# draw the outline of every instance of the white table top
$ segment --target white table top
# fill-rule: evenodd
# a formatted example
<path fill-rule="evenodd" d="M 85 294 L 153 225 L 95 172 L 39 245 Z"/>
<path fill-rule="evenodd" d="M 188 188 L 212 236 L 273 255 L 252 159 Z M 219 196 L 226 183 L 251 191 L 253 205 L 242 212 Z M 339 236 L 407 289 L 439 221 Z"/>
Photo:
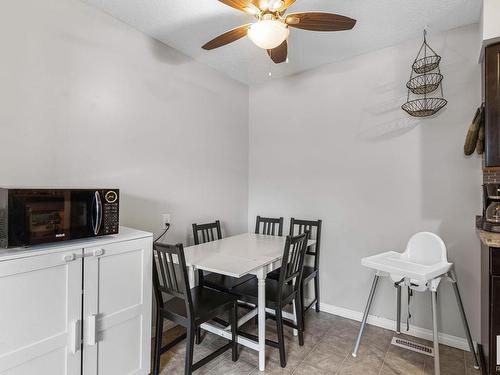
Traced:
<path fill-rule="evenodd" d="M 223 239 L 192 246 L 185 248 L 186 266 L 193 266 L 198 269 L 230 276 L 235 277 L 241 277 L 264 266 L 268 265 L 280 260 L 283 254 L 286 237 L 273 236 L 250 233 L 246 233 L 238 235 L 224 238 Z M 308 247 L 315 244 L 315 240 L 309 240 Z"/>

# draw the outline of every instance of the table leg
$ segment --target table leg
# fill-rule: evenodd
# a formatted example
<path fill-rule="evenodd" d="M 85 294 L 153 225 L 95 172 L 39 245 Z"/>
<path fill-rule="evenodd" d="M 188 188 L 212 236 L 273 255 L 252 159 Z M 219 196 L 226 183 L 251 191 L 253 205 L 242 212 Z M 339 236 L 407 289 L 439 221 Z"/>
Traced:
<path fill-rule="evenodd" d="M 189 285 L 191 289 L 197 286 L 196 269 L 194 266 L 189 266 L 188 269 Z"/>
<path fill-rule="evenodd" d="M 294 298 L 293 303 L 293 322 L 297 327 L 297 321 L 296 306 L 296 302 Z M 293 335 L 296 336 L 298 335 L 298 330 L 294 328 L 293 331 Z"/>
<path fill-rule="evenodd" d="M 258 321 L 259 353 L 259 371 L 265 371 L 265 334 L 266 318 L 265 303 L 266 299 L 265 294 L 265 284 L 267 273 L 267 267 L 265 266 L 257 272 L 258 284 Z"/>

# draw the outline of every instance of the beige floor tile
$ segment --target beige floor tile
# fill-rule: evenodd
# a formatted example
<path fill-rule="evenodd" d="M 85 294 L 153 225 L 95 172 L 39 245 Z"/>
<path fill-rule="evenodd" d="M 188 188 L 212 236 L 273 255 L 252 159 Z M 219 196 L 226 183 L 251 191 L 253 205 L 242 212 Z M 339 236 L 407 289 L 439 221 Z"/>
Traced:
<path fill-rule="evenodd" d="M 395 332 L 367 325 L 357 358 L 353 358 L 351 354 L 358 331 L 360 322 L 310 310 L 306 314 L 305 346 L 301 347 L 291 328 L 285 327 L 285 344 L 287 356 L 287 368 L 280 368 L 278 349 L 266 347 L 266 372 L 258 371 L 258 356 L 256 352 L 240 346 L 240 359 L 235 363 L 231 361 L 231 352 L 228 351 L 200 369 L 196 371 L 197 375 L 248 375 L 300 375 L 304 374 L 333 375 L 413 375 L 434 374 L 433 358 L 391 345 L 390 342 Z M 473 367 L 473 359 L 471 353 L 440 345 L 441 375 L 480 375 Z M 180 375 L 184 373 L 184 364 L 185 342 L 182 342 L 161 357 L 161 375 Z M 203 342 L 195 347 L 195 360 L 199 360 L 228 341 L 207 332 L 203 332 Z M 163 334 L 163 345 L 185 331 L 182 327 L 176 327 Z M 269 339 L 276 340 L 276 328 L 274 320 L 267 320 L 266 325 L 266 334 Z M 244 326 L 244 331 L 256 334 L 259 328 L 251 321 Z M 400 336 L 432 347 L 431 342 L 402 334 Z"/>
<path fill-rule="evenodd" d="M 426 355 L 414 352 L 406 349 L 391 345 L 386 355 L 381 374 L 416 374 L 420 375 L 423 373 L 425 360 Z"/>
<path fill-rule="evenodd" d="M 474 368 L 475 362 L 473 356 L 474 355 L 470 352 L 464 352 L 465 361 L 466 373 L 468 375 L 480 375 L 480 370 Z"/>
<path fill-rule="evenodd" d="M 345 360 L 337 373 L 343 375 L 378 375 L 383 364 L 383 359 L 382 359 L 376 355 L 371 354 L 367 354 L 362 356 L 355 358 L 350 355 L 346 356 Z"/>
<path fill-rule="evenodd" d="M 348 355 L 348 354 L 345 350 L 333 348 L 330 346 L 319 343 L 307 356 L 303 361 L 298 367 L 310 366 L 322 371 L 327 372 L 331 372 L 335 373 L 339 370 L 344 360 Z"/>

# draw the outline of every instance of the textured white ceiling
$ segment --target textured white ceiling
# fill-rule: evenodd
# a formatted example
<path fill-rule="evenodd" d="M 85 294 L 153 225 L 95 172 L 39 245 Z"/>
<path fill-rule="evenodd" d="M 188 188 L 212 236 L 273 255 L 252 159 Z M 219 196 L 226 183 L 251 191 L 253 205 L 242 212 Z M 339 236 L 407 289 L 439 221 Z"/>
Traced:
<path fill-rule="evenodd" d="M 432 40 L 432 33 L 450 29 L 460 26 L 478 22 L 481 4 L 479 0 L 298 0 L 288 11 L 322 11 L 335 13 L 358 19 L 354 30 L 339 32 L 313 32 L 296 29 L 291 29 L 289 40 L 289 63 L 277 65 L 271 62 L 265 51 L 257 48 L 247 37 L 216 50 L 208 51 L 200 49 L 203 44 L 217 35 L 242 24 L 251 22 L 253 18 L 223 4 L 216 0 L 82 0 L 87 3 L 95 6 L 139 30 L 240 81 L 251 84 L 260 82 L 270 79 L 268 74 L 271 69 L 273 78 L 292 74 L 370 51 L 393 45 L 405 40 L 421 35 L 423 28 L 427 26 Z"/>

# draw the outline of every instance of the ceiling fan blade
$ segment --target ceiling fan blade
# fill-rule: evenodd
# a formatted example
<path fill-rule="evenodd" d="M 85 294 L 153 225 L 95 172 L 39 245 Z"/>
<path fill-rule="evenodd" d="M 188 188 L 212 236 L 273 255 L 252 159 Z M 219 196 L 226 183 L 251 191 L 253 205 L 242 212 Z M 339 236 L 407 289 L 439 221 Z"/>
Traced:
<path fill-rule="evenodd" d="M 339 31 L 352 29 L 356 23 L 356 20 L 343 16 L 331 13 L 315 12 L 304 12 L 302 13 L 291 13 L 286 18 L 286 23 L 291 27 L 313 31 Z"/>
<path fill-rule="evenodd" d="M 259 13 L 261 11 L 260 10 L 257 3 L 256 5 L 257 0 L 218 0 L 221 2 L 231 7 L 244 12 L 254 15 Z"/>
<path fill-rule="evenodd" d="M 285 40 L 282 44 L 277 47 L 273 49 L 268 49 L 267 52 L 273 62 L 277 64 L 282 63 L 286 61 L 288 52 L 287 49 L 287 41 Z"/>
<path fill-rule="evenodd" d="M 225 45 L 235 41 L 247 35 L 247 30 L 251 24 L 245 24 L 247 25 L 240 26 L 224 33 L 220 35 L 203 45 L 202 48 L 206 50 L 211 50 Z"/>

